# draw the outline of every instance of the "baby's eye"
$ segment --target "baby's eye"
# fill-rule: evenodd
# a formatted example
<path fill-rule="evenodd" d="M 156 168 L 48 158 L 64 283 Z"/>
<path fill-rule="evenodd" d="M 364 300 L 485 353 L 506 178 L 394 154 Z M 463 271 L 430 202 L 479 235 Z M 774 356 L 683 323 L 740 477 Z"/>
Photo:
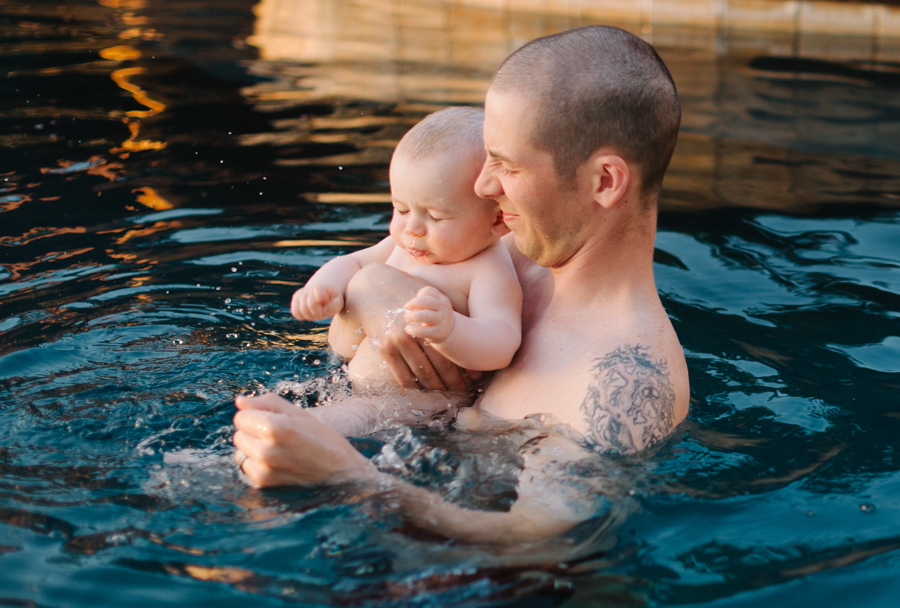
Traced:
<path fill-rule="evenodd" d="M 442 221 L 447 218 L 439 218 L 429 214 L 428 217 L 431 220 L 437 223 Z"/>
<path fill-rule="evenodd" d="M 399 215 L 405 215 L 410 212 L 409 211 L 407 208 L 406 210 L 395 208 L 394 211 L 396 213 Z"/>

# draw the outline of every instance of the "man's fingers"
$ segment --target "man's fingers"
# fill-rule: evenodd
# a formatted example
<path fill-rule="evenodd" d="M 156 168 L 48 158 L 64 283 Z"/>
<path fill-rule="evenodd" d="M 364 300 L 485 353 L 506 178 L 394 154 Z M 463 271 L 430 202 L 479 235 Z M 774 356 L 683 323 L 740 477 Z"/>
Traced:
<path fill-rule="evenodd" d="M 411 337 L 405 336 L 392 345 L 389 341 L 380 349 L 380 353 L 385 360 L 399 385 L 403 388 L 418 388 L 426 390 L 447 390 L 428 358 L 422 350 L 422 345 Z"/>
<path fill-rule="evenodd" d="M 276 394 L 272 393 L 266 393 L 261 395 L 253 396 L 238 395 L 235 399 L 235 404 L 239 410 L 259 410 L 277 413 L 289 413 L 297 411 L 297 407 L 290 402 Z"/>
<path fill-rule="evenodd" d="M 430 368 L 434 370 L 441 382 L 447 388 L 441 390 L 463 390 L 467 387 L 467 383 L 463 377 L 459 367 L 430 346 L 424 346 L 423 349 L 426 356 L 429 360 Z"/>
<path fill-rule="evenodd" d="M 412 373 L 410 365 L 406 360 L 399 346 L 395 345 L 390 342 L 385 342 L 379 350 L 381 355 L 398 384 L 402 388 L 412 389 L 419 387 L 416 381 L 416 376 Z M 416 343 L 411 337 L 407 340 Z"/>
<path fill-rule="evenodd" d="M 414 386 L 426 390 L 437 390 L 444 391 L 448 389 L 435 369 L 430 359 L 425 353 L 423 349 L 428 349 L 429 347 L 421 345 L 418 341 L 411 340 L 408 342 L 404 342 L 400 344 L 401 353 L 409 366 L 412 373 L 417 381 Z"/>

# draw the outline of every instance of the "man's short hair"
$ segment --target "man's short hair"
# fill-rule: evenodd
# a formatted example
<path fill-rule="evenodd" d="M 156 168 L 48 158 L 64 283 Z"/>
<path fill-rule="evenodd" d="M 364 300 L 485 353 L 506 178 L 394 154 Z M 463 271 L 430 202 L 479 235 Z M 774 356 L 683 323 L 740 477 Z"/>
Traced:
<path fill-rule="evenodd" d="M 518 49 L 505 60 L 492 80 L 491 89 L 521 94 L 536 102 L 538 114 L 531 137 L 536 145 L 552 154 L 557 173 L 570 184 L 574 184 L 576 170 L 600 147 L 611 146 L 628 161 L 639 168 L 641 193 L 645 195 L 658 191 L 675 146 L 681 115 L 681 109 L 674 83 L 668 70 L 651 45 L 624 30 L 608 26 L 588 26 L 537 39 Z"/>
<path fill-rule="evenodd" d="M 463 156 L 479 155 L 483 160 L 484 154 L 483 131 L 484 111 L 479 108 L 459 106 L 447 108 L 428 115 L 405 134 L 395 149 L 395 153 L 413 161 L 432 157 L 449 152 Z"/>

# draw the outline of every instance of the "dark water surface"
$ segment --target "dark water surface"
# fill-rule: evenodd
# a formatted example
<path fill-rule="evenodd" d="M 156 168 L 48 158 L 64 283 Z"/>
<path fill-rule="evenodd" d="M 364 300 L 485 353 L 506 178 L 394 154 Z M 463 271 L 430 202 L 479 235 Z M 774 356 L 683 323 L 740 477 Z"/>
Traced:
<path fill-rule="evenodd" d="M 900 569 L 900 302 L 900 63 L 862 39 L 794 39 L 657 29 L 649 35 L 671 67 L 685 104 L 684 129 L 663 196 L 656 256 L 659 289 L 688 355 L 693 396 L 690 420 L 659 452 L 638 460 L 611 462 L 599 473 L 627 490 L 609 502 L 630 514 L 615 531 L 590 522 L 566 539 L 501 555 L 484 547 L 464 547 L 404 530 L 387 508 L 343 500 L 339 491 L 257 492 L 233 472 L 231 440 L 234 393 L 330 375 L 323 324 L 299 324 L 288 315 L 289 294 L 331 256 L 378 241 L 387 231 L 387 160 L 398 137 L 425 114 L 451 103 L 480 103 L 492 71 L 506 53 L 530 38 L 581 24 L 577 21 L 454 8 L 440 3 L 296 2 L 278 1 L 0 0 L 0 391 L 0 606 L 282 605 L 515 606 L 691 605 L 720 606 L 894 606 Z M 502 506 L 510 498 L 501 443 L 399 430 L 357 444 L 389 468 L 458 499 Z"/>

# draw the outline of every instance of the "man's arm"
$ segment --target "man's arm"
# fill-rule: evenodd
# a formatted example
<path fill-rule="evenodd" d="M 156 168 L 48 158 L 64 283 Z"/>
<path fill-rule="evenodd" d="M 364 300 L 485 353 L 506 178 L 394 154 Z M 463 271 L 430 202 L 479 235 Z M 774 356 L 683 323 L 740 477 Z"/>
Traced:
<path fill-rule="evenodd" d="M 550 465 L 572 461 L 584 456 L 576 446 L 564 438 L 557 437 L 524 455 L 524 467 L 517 487 L 518 499 L 508 512 L 489 512 L 466 509 L 448 502 L 432 492 L 409 484 L 379 471 L 341 436 L 308 413 L 272 393 L 253 398 L 237 397 L 236 402 L 241 411 L 235 416 L 237 461 L 243 460 L 242 469 L 257 487 L 269 487 L 331 483 L 355 485 L 361 493 L 381 493 L 387 502 L 393 503 L 407 522 L 421 529 L 466 543 L 502 544 L 543 540 L 563 533 L 597 513 L 592 497 L 580 495 L 577 489 L 559 483 L 559 475 Z"/>
<path fill-rule="evenodd" d="M 359 270 L 347 286 L 344 310 L 334 318 L 329 333 L 329 342 L 334 351 L 347 358 L 352 358 L 352 346 L 360 343 L 359 327 L 370 337 L 378 337 L 378 349 L 401 388 L 416 388 L 428 390 L 463 390 L 466 385 L 458 366 L 430 347 L 424 345 L 406 333 L 403 315 L 386 314 L 401 308 L 422 288 L 428 286 L 425 282 L 398 269 L 381 264 L 371 264 Z"/>

